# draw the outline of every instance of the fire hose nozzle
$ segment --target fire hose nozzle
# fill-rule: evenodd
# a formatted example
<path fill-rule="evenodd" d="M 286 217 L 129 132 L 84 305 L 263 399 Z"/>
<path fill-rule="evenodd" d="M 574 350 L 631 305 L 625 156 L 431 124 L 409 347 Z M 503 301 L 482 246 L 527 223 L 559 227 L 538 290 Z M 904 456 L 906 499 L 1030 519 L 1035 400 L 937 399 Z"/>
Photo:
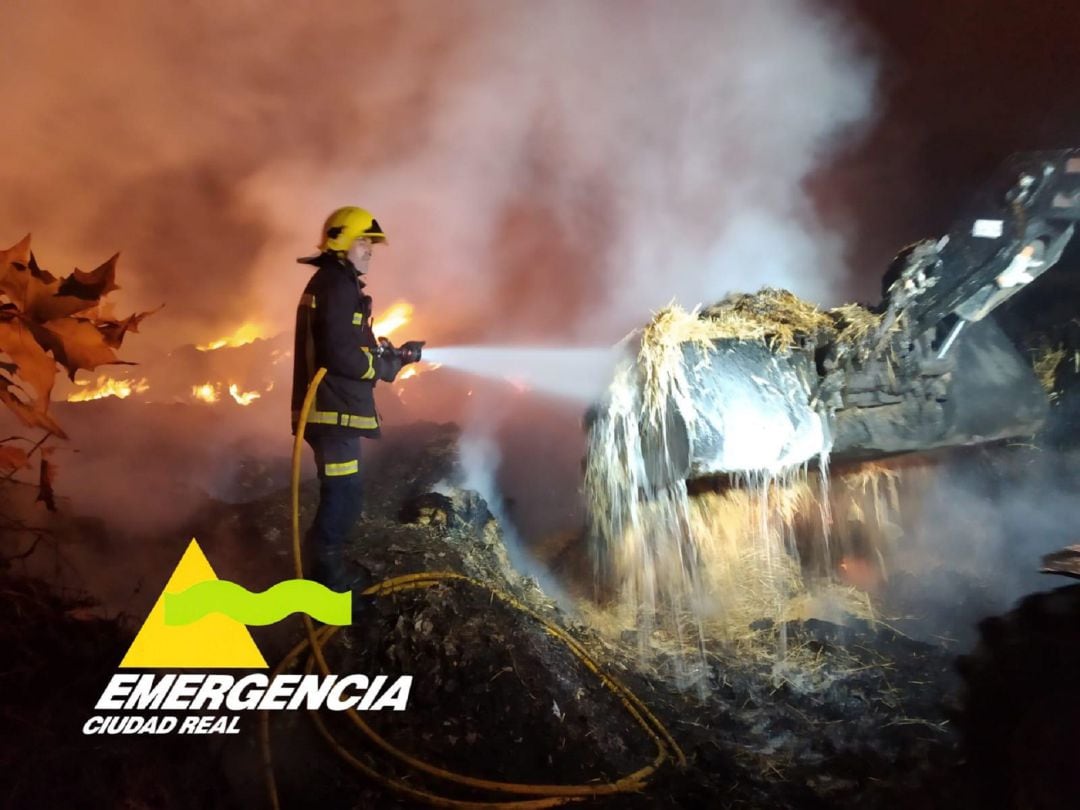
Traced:
<path fill-rule="evenodd" d="M 389 356 L 396 356 L 403 365 L 420 361 L 422 354 L 422 349 L 427 341 L 409 341 L 395 348 L 389 339 L 381 337 L 377 340 L 379 345 L 375 354 L 380 357 Z"/>
<path fill-rule="evenodd" d="M 401 346 L 398 350 L 404 364 L 415 362 L 421 360 L 423 347 L 427 341 L 408 341 Z"/>

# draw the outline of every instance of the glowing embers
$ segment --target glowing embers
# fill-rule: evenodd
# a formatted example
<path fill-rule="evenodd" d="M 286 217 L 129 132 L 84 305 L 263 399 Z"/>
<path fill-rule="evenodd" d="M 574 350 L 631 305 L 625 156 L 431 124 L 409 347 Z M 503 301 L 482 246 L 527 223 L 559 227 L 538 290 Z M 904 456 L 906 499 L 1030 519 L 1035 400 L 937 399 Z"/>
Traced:
<path fill-rule="evenodd" d="M 223 348 L 242 346 L 253 342 L 263 337 L 262 328 L 252 323 L 245 323 L 230 334 L 206 344 L 195 346 L 200 351 L 211 351 Z"/>
<path fill-rule="evenodd" d="M 104 376 L 98 376 L 94 384 L 87 380 L 74 383 L 81 388 L 67 397 L 67 402 L 83 402 L 112 397 L 124 399 L 134 394 L 140 394 L 146 392 L 150 386 L 145 378 L 134 380 L 125 380 L 115 379 Z"/>

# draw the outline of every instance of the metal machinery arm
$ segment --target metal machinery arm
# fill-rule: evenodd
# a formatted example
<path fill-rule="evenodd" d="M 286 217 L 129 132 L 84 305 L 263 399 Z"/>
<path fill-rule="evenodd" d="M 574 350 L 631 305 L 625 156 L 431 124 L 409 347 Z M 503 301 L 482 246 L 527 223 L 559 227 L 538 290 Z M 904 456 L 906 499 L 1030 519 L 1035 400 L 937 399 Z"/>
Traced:
<path fill-rule="evenodd" d="M 856 340 L 805 334 L 791 346 L 772 348 L 758 340 L 726 338 L 681 344 L 686 390 L 670 400 L 660 424 L 641 421 L 641 448 L 651 484 L 662 485 L 674 479 L 778 470 L 826 456 L 867 460 L 898 453 L 978 443 L 1036 433 L 1046 416 L 1049 402 L 1030 364 L 989 315 L 1058 262 L 1080 219 L 1080 149 L 1019 154 L 1009 159 L 944 238 L 915 244 L 901 252 L 884 278 L 885 298 L 875 309 L 877 325 Z M 645 403 L 646 374 L 639 368 L 637 399 Z M 602 424 L 610 404 L 599 405 L 591 430 Z"/>

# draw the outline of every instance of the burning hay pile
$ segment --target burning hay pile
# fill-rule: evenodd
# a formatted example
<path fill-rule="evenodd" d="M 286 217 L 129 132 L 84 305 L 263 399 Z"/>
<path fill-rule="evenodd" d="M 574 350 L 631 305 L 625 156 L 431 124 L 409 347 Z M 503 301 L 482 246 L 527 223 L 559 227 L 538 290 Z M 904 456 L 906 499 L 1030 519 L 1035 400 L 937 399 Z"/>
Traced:
<path fill-rule="evenodd" d="M 642 647 L 648 646 L 655 632 L 679 646 L 698 645 L 707 634 L 730 636 L 744 631 L 756 618 L 783 618 L 794 600 L 806 601 L 806 563 L 811 560 L 826 581 L 836 562 L 829 546 L 831 511 L 827 474 L 818 475 L 815 489 L 807 476 L 807 464 L 816 459 L 825 474 L 832 442 L 827 408 L 820 398 L 817 365 L 826 349 L 834 359 L 855 356 L 881 330 L 880 316 L 853 304 L 824 312 L 786 291 L 766 289 L 755 295 L 737 295 L 702 311 L 687 312 L 674 306 L 660 312 L 641 333 L 638 351 L 618 368 L 604 405 L 590 426 L 586 488 L 600 568 L 615 591 L 625 625 L 639 627 Z M 795 526 L 816 523 L 817 548 L 799 548 Z M 688 490 L 687 481 L 719 475 L 726 475 L 725 486 Z M 846 589 L 835 593 L 841 604 L 866 614 L 866 603 Z"/>
<path fill-rule="evenodd" d="M 759 623 L 758 635 L 727 646 L 709 638 L 700 677 L 709 684 L 707 701 L 672 687 L 679 657 L 662 650 L 645 666 L 628 640 L 604 634 L 561 613 L 536 586 L 509 566 L 501 528 L 477 494 L 440 485 L 456 462 L 457 431 L 451 426 L 420 425 L 390 435 L 368 461 L 372 471 L 369 509 L 349 542 L 349 556 L 379 579 L 426 571 L 456 571 L 484 584 L 453 582 L 378 598 L 362 620 L 343 630 L 327 650 L 333 672 L 409 674 L 415 678 L 407 711 L 364 716 L 381 736 L 397 748 L 438 767 L 497 781 L 602 784 L 650 763 L 656 754 L 648 737 L 597 678 L 534 618 L 493 598 L 485 587 L 507 593 L 561 627 L 609 673 L 630 688 L 666 726 L 689 759 L 685 770 L 666 763 L 640 791 L 590 800 L 600 808 L 762 807 L 922 807 L 933 777 L 956 758 L 936 700 L 946 687 L 949 660 L 935 648 L 856 621 L 849 629 L 807 619 L 799 599 L 788 601 L 786 621 Z M 267 804 L 265 778 L 254 722 L 247 722 L 239 735 L 207 744 L 204 738 L 115 746 L 127 756 L 116 766 L 110 752 L 106 772 L 122 777 L 98 784 L 95 806 L 138 803 L 164 807 L 231 807 Z M 420 806 L 358 773 L 323 740 L 305 712 L 272 713 L 272 757 L 281 807 L 374 806 L 405 809 Z M 248 504 L 208 506 L 191 527 L 222 573 L 260 591 L 289 569 L 288 497 L 279 491 Z M 418 774 L 373 744 L 344 717 L 332 714 L 324 719 L 331 734 L 352 756 L 412 785 L 470 800 L 480 795 Z M 700 543 L 708 556 L 707 542 L 745 551 L 736 519 L 758 515 L 734 493 L 701 493 L 690 504 L 703 510 L 699 527 L 716 529 Z M 95 636 L 59 611 L 52 620 L 70 627 L 70 638 L 51 627 L 8 622 L 18 636 L 65 665 L 67 653 Z M 105 678 L 113 671 L 129 639 L 111 631 L 92 665 L 80 664 L 86 682 L 69 711 L 71 720 L 83 720 Z M 302 634 L 298 621 L 251 629 L 267 661 L 277 662 Z M 784 633 L 801 669 L 782 671 L 752 646 Z M 814 497 L 814 485 L 805 483 L 783 491 L 773 487 L 767 507 L 796 511 Z M 182 785 L 194 768 L 212 776 L 198 795 Z M 33 773 L 14 739 L 8 753 L 13 772 Z M 23 689 L 54 688 L 14 663 Z M 716 594 L 744 598 L 715 584 L 744 570 L 733 564 L 730 573 L 710 571 Z M 306 523 L 314 506 L 314 489 L 305 489 L 301 500 Z M 42 717 L 41 728 L 55 738 L 61 719 Z M 0 796 L 24 798 L 38 781 Z M 18 596 L 8 609 L 28 615 Z M 186 764 L 158 777 L 170 760 Z M 797 570 L 777 564 L 778 574 L 795 576 Z M 61 679 L 69 669 L 49 666 Z"/>
<path fill-rule="evenodd" d="M 948 659 L 933 648 L 857 622 L 850 629 L 804 619 L 798 599 L 789 603 L 787 621 L 762 624 L 756 634 L 729 648 L 708 640 L 701 676 L 710 685 L 706 702 L 673 686 L 681 658 L 663 650 L 646 665 L 628 641 L 563 614 L 534 584 L 507 565 L 501 528 L 475 493 L 444 487 L 429 491 L 454 462 L 452 433 L 435 430 L 423 452 L 408 453 L 389 436 L 390 450 L 378 459 L 380 488 L 349 552 L 378 578 L 416 571 L 442 570 L 463 573 L 494 589 L 511 593 L 539 614 L 557 622 L 609 672 L 641 696 L 677 739 L 689 758 L 685 771 L 667 766 L 639 793 L 594 798 L 595 806 L 616 808 L 695 807 L 721 802 L 727 806 L 909 806 L 895 800 L 898 793 L 919 795 L 930 771 L 952 756 L 935 688 L 948 677 Z M 641 766 L 655 755 L 646 737 L 590 672 L 539 624 L 472 585 L 450 583 L 378 599 L 366 619 L 343 632 L 343 639 L 328 651 L 334 671 L 408 672 L 416 676 L 408 712 L 366 717 L 384 738 L 416 757 L 446 769 L 502 782 L 605 782 Z M 362 804 L 405 808 L 419 805 L 390 794 L 340 762 L 302 717 L 274 718 L 274 759 L 282 806 Z M 373 746 L 345 718 L 330 718 L 328 727 L 341 744 L 386 774 L 462 798 L 468 794 L 412 771 Z M 728 515 L 750 516 L 736 493 L 711 494 L 693 500 L 703 510 L 701 527 L 716 519 L 713 543 L 741 545 Z M 746 655 L 750 645 L 788 633 L 790 656 L 801 661 L 801 671 L 778 671 L 763 655 Z M 251 509 L 252 533 L 274 511 L 258 504 Z M 814 492 L 804 483 L 786 508 L 795 509 Z M 892 771 L 897 760 L 906 763 L 904 780 L 893 779 Z M 914 680 L 933 682 L 935 689 L 907 687 Z M 730 500 L 727 516 L 715 504 Z"/>

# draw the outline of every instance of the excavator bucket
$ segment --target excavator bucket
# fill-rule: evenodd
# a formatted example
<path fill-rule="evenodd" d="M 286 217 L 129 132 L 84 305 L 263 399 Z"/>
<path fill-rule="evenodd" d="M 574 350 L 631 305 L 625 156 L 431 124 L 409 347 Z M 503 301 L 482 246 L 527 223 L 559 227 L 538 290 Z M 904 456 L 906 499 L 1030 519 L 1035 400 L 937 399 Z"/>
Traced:
<path fill-rule="evenodd" d="M 869 460 L 912 451 L 977 444 L 1036 433 L 1047 417 L 1049 401 L 1030 363 L 994 320 L 992 312 L 1057 264 L 1080 218 L 1080 149 L 1021 154 L 1010 158 L 944 237 L 905 248 L 885 275 L 883 300 L 873 308 L 850 305 L 826 312 L 777 289 L 736 296 L 698 312 L 663 311 L 641 333 L 637 352 L 620 371 L 606 400 L 594 410 L 590 423 L 590 454 L 611 453 L 610 442 L 624 442 L 623 459 L 642 454 L 635 486 L 647 492 L 683 480 L 722 475 L 752 476 L 835 459 Z"/>

